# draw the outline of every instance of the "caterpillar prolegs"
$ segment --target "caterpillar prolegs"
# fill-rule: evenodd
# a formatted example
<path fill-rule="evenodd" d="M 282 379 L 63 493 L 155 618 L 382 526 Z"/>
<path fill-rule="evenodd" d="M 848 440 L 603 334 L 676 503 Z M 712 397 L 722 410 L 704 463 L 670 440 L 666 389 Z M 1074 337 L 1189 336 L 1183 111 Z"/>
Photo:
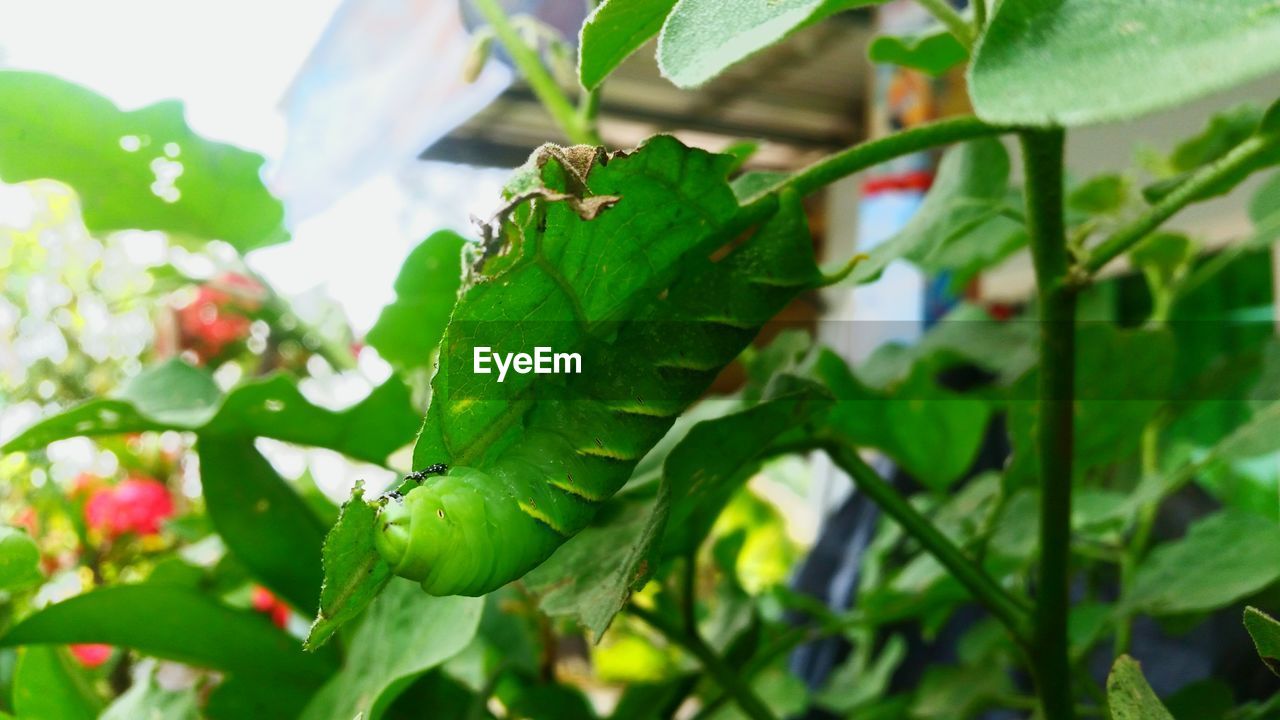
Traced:
<path fill-rule="evenodd" d="M 397 574 L 420 582 L 427 592 L 438 595 L 482 595 L 520 577 L 547 559 L 559 545 L 585 528 L 601 505 L 626 483 L 639 459 L 667 432 L 677 416 L 703 393 L 718 373 L 750 343 L 764 323 L 820 278 L 798 199 L 784 195 L 776 212 L 749 238 L 717 262 L 708 253 L 680 261 L 684 271 L 661 294 L 656 293 L 595 352 L 597 371 L 570 377 L 551 399 L 540 398 L 523 412 L 517 439 L 480 466 L 451 466 L 445 475 L 427 478 L 399 501 L 384 504 L 375 545 Z"/>

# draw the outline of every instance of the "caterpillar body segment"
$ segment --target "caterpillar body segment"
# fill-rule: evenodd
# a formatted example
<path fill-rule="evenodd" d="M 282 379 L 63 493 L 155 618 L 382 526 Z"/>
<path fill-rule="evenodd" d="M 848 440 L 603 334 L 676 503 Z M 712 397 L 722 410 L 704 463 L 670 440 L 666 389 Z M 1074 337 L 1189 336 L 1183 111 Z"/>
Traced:
<path fill-rule="evenodd" d="M 377 546 L 397 574 L 420 582 L 425 591 L 437 595 L 481 595 L 514 581 L 547 559 L 560 544 L 585 528 L 601 505 L 626 484 L 637 462 L 664 436 L 678 415 L 705 391 L 721 369 L 745 349 L 763 324 L 798 295 L 821 281 L 798 199 L 784 196 L 777 212 L 750 237 L 718 262 L 696 263 L 621 324 L 612 340 L 596 349 L 595 371 L 568 377 L 551 398 L 530 404 L 516 429 L 501 434 L 514 440 L 488 456 L 481 467 L 450 467 L 446 476 L 431 477 L 406 493 L 402 503 L 387 503 L 383 509 Z M 430 462 L 452 461 L 446 456 Z"/>

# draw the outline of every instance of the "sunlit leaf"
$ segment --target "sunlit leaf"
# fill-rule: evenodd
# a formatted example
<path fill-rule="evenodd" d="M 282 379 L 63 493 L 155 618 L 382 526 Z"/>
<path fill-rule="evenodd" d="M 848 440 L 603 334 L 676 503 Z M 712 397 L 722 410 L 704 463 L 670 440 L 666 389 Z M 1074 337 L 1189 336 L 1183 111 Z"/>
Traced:
<path fill-rule="evenodd" d="M 13 704 L 19 718 L 70 720 L 91 720 L 97 717 L 103 703 L 85 669 L 77 664 L 64 648 L 46 645 L 36 645 L 19 649 L 12 682 Z"/>
<path fill-rule="evenodd" d="M 131 381 L 116 398 L 90 400 L 38 422 L 13 438 L 2 449 L 7 452 L 35 450 L 57 440 L 79 436 L 97 436 L 161 430 L 189 430 L 207 434 L 269 437 L 288 442 L 336 450 L 357 459 L 380 463 L 392 452 L 410 443 L 420 424 L 420 415 L 412 406 L 408 388 L 395 375 L 351 408 L 336 412 L 312 404 L 301 393 L 291 379 L 279 373 L 244 383 L 222 397 L 209 374 L 176 360 L 148 369 Z"/>
<path fill-rule="evenodd" d="M 44 577 L 40 571 L 40 552 L 35 542 L 27 533 L 12 527 L 0 526 L 0 592 L 11 592 L 29 587 L 42 581 Z"/>
<path fill-rule="evenodd" d="M 455 232 L 441 231 L 430 236 L 411 252 L 404 262 L 395 282 L 396 300 L 382 310 L 376 322 L 366 336 L 366 340 L 388 362 L 400 369 L 428 367 L 448 323 L 460 286 L 462 271 L 461 253 L 466 241 Z"/>
<path fill-rule="evenodd" d="M 281 203 L 267 190 L 260 176 L 263 157 L 234 147 L 205 140 L 188 129 L 181 102 L 167 101 L 125 113 L 105 98 L 89 90 L 45 74 L 3 70 L 0 74 L 0 178 L 9 183 L 44 178 L 65 182 L 79 193 L 85 226 L 96 232 L 129 229 L 155 230 L 228 242 L 242 252 L 287 240 Z"/>

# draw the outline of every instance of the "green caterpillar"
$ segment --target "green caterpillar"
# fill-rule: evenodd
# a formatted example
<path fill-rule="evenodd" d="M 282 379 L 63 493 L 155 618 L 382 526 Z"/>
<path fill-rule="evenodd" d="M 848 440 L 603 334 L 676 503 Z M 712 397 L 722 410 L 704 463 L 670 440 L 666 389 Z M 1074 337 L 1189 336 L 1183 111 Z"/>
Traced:
<path fill-rule="evenodd" d="M 711 260 L 714 246 L 725 242 L 722 228 L 679 260 L 679 276 L 659 287 L 608 337 L 588 337 L 592 370 L 557 383 L 544 377 L 537 400 L 526 402 L 515 426 L 494 428 L 485 454 L 426 479 L 398 501 L 387 502 L 381 510 L 376 546 L 396 574 L 418 581 L 432 595 L 482 595 L 526 574 L 590 522 L 598 507 L 624 486 L 638 460 L 664 435 L 679 414 L 700 396 L 719 372 L 751 342 L 763 324 L 804 290 L 817 286 L 820 278 L 798 198 L 784 195 L 776 211 L 750 237 L 718 261 Z M 522 237 L 525 248 L 480 287 L 491 287 L 527 260 L 530 237 Z M 525 229 L 541 227 L 537 214 L 562 203 L 541 198 L 528 203 Z M 443 425 L 445 415 L 434 401 L 426 426 Z M 440 388 L 449 388 L 448 366 L 442 359 Z"/>

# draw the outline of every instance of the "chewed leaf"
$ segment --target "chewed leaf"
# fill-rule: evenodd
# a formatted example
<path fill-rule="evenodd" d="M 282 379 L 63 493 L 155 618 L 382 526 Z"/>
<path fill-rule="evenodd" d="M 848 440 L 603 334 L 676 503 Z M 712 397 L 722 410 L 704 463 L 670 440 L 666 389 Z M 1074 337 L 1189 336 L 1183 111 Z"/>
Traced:
<path fill-rule="evenodd" d="M 726 177 L 736 159 L 685 147 L 670 137 L 658 136 L 633 152 L 605 155 L 591 147 L 540 148 L 505 189 L 509 201 L 487 226 L 485 243 L 445 333 L 429 411 L 415 450 L 414 467 L 448 466 L 382 509 L 375 545 L 396 574 L 419 581 L 432 594 L 482 595 L 526 574 L 589 525 L 598 508 L 623 486 L 642 457 L 662 438 L 677 417 L 752 340 L 762 325 L 820 279 L 800 199 L 791 193 L 746 209 L 738 206 Z M 537 349 L 577 359 L 576 369 L 565 373 L 519 371 L 496 377 L 487 359 L 524 356 Z M 585 204 L 592 199 L 608 204 L 597 212 Z M 608 593 L 616 604 L 628 587 Z M 606 602 L 600 617 L 613 616 Z"/>
<path fill-rule="evenodd" d="M 228 242 L 243 252 L 286 240 L 282 205 L 266 188 L 259 173 L 264 161 L 260 155 L 198 137 L 186 124 L 182 104 L 170 100 L 127 113 L 90 90 L 45 74 L 13 71 L 0 72 L 0 179 L 8 183 L 45 178 L 63 181 L 74 188 L 80 196 L 85 225 L 96 232 L 129 229 L 156 230 Z"/>
<path fill-rule="evenodd" d="M 363 498 L 363 482 L 358 482 L 349 500 L 343 505 L 338 521 L 330 530 L 324 541 L 323 552 L 324 579 L 320 594 L 320 607 L 306 640 L 306 649 L 313 650 L 325 644 L 342 625 L 358 616 L 378 594 L 391 578 L 390 569 L 374 549 L 373 542 L 376 512 Z"/>

